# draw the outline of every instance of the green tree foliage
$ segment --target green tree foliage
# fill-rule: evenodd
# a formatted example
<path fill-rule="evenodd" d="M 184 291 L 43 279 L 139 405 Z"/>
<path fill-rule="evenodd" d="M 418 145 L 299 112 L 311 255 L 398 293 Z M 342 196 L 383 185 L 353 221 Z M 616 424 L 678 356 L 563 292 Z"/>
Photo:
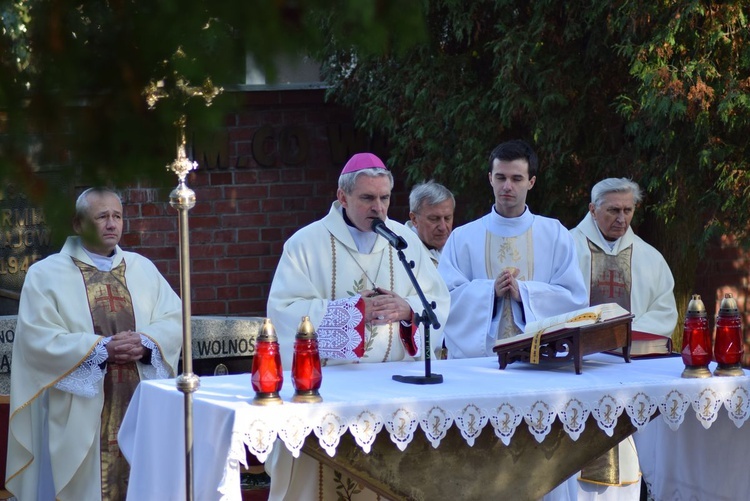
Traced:
<path fill-rule="evenodd" d="M 606 20 L 612 9 L 606 2 L 506 1 L 459 2 L 447 0 L 428 3 L 429 41 L 400 57 L 366 57 L 332 43 L 325 56 L 334 62 L 328 66 L 332 97 L 354 108 L 362 126 L 389 131 L 394 164 L 407 166 L 413 181 L 433 175 L 478 206 L 467 207 L 468 216 L 487 210 L 492 201 L 487 182 L 487 158 L 491 149 L 503 139 L 523 137 L 536 145 L 544 167 L 533 202 L 536 210 L 555 214 L 572 223 L 584 209 L 580 201 L 585 199 L 591 178 L 624 170 L 633 161 L 622 147 L 624 122 L 613 105 L 620 89 L 612 75 L 628 75 L 623 59 L 610 57 L 615 40 Z"/>
<path fill-rule="evenodd" d="M 366 55 L 396 51 L 424 37 L 421 5 L 388 0 L 224 0 L 215 2 L 114 0 L 0 0 L 0 181 L 19 182 L 30 196 L 47 204 L 49 217 L 68 214 L 69 194 L 60 194 L 61 180 L 77 179 L 81 184 L 113 183 L 120 186 L 146 178 L 153 185 L 174 185 L 174 175 L 164 169 L 174 158 L 176 138 L 175 121 L 186 112 L 191 130 L 212 129 L 222 125 L 226 111 L 235 105 L 227 91 L 208 108 L 201 99 L 188 100 L 175 90 L 180 79 L 200 87 L 207 78 L 224 87 L 244 83 L 246 55 L 272 79 L 279 56 L 296 55 L 322 46 L 326 36 L 334 36 Z M 173 98 L 160 100 L 153 111 L 148 108 L 144 95 L 145 87 L 158 80 Z M 327 19 L 327 31 L 321 29 L 322 19 Z M 67 204 L 57 211 L 55 202 Z"/>
<path fill-rule="evenodd" d="M 642 181 L 652 194 L 650 208 L 655 216 L 653 235 L 673 265 L 678 288 L 686 293 L 692 285 L 692 277 L 700 258 L 699 249 L 718 234 L 732 234 L 747 245 L 750 183 L 748 168 L 750 117 L 750 34 L 748 23 L 750 8 L 746 2 L 644 2 L 623 2 L 616 27 L 623 39 L 616 47 L 618 56 L 629 61 L 629 75 L 635 80 L 635 88 L 618 96 L 617 109 L 627 122 L 626 132 L 631 141 L 637 168 L 642 174 Z M 682 295 L 682 304 L 686 306 L 686 296 Z"/>
<path fill-rule="evenodd" d="M 644 205 L 638 212 L 640 231 L 663 252 L 676 274 L 678 298 L 688 297 L 702 247 L 716 234 L 730 232 L 747 241 L 749 212 L 748 135 L 750 128 L 750 49 L 747 1 L 672 0 L 560 1 L 483 0 L 477 1 L 437 0 L 425 4 L 429 40 L 402 55 L 366 56 L 333 39 L 322 55 L 331 85 L 330 97 L 353 108 L 360 126 L 389 132 L 392 164 L 406 167 L 412 181 L 434 176 L 458 193 L 465 219 L 486 211 L 492 201 L 486 177 L 488 151 L 500 141 L 518 136 L 535 144 L 543 167 L 529 201 L 535 211 L 556 216 L 569 226 L 575 225 L 586 211 L 591 186 L 602 177 L 632 177 L 647 191 Z"/>

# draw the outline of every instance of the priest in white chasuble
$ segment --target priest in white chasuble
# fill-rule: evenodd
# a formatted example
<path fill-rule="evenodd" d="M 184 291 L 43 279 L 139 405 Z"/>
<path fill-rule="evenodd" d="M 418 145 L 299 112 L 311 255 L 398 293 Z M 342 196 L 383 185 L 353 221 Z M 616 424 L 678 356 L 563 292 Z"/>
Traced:
<path fill-rule="evenodd" d="M 669 267 L 660 252 L 633 233 L 631 224 L 636 207 L 643 197 L 638 184 L 626 178 L 607 178 L 595 184 L 592 190 L 588 213 L 571 232 L 576 243 L 579 262 L 589 294 L 591 306 L 614 302 L 633 313 L 631 355 L 668 355 L 671 351 L 671 339 L 678 317 L 673 291 L 674 281 Z M 567 491 L 576 494 L 553 499 L 639 500 L 641 493 L 641 474 L 634 439 L 630 437 L 596 460 L 567 482 Z"/>
<path fill-rule="evenodd" d="M 423 305 L 393 246 L 372 229 L 373 221 L 380 219 L 392 233 L 408 244 L 403 250 L 406 260 L 414 262 L 413 272 L 427 300 L 436 302 L 435 313 L 439 323 L 444 325 L 450 306 L 450 297 L 445 285 L 416 233 L 387 217 L 393 183 L 392 174 L 378 157 L 370 153 L 358 153 L 348 161 L 340 175 L 336 199 L 325 217 L 299 230 L 286 242 L 271 285 L 267 309 L 279 339 L 283 368 L 291 369 L 294 339 L 302 317 L 309 316 L 317 333 L 321 358 L 324 365 L 347 363 L 374 363 L 422 359 L 424 350 L 422 338 L 424 325 L 417 326 L 414 315 L 423 313 Z M 375 499 L 375 494 L 305 455 L 295 459 L 280 440 L 265 463 L 271 479 L 270 500 Z M 431 347 L 438 346 L 442 335 L 441 330 L 430 328 Z M 321 392 L 325 395 L 325 367 Z"/>
<path fill-rule="evenodd" d="M 13 345 L 6 487 L 20 500 L 125 500 L 129 468 L 118 447 L 117 436 L 122 417 L 138 382 L 145 378 L 166 378 L 174 376 L 182 341 L 180 300 L 152 262 L 140 255 L 122 250 L 118 244 L 122 233 L 123 211 L 119 195 L 108 189 L 92 188 L 83 192 L 77 201 L 74 228 L 78 236 L 68 238 L 60 253 L 48 257 L 30 267 L 21 292 L 16 333 Z"/>
<path fill-rule="evenodd" d="M 671 339 L 678 317 L 674 295 L 674 280 L 670 269 L 661 253 L 634 233 L 630 224 L 636 208 L 642 197 L 638 184 L 625 178 L 608 178 L 597 183 L 592 189 L 592 197 L 588 212 L 582 221 L 571 232 L 576 243 L 580 267 L 583 274 L 592 305 L 614 302 L 618 303 L 634 315 L 632 324 L 633 338 L 632 355 L 666 354 L 670 353 Z M 641 353 L 640 341 L 647 341 L 643 345 L 646 352 Z"/>
<path fill-rule="evenodd" d="M 539 158 L 525 141 L 515 140 L 502 143 L 494 149 L 489 158 L 489 182 L 494 192 L 495 202 L 489 214 L 454 230 L 445 245 L 438 268 L 451 294 L 451 311 L 444 332 L 448 358 L 461 358 L 491 356 L 496 340 L 513 336 L 522 332 L 526 323 L 588 306 L 588 298 L 576 255 L 575 245 L 568 231 L 558 220 L 533 214 L 525 203 L 528 191 L 535 185 Z"/>

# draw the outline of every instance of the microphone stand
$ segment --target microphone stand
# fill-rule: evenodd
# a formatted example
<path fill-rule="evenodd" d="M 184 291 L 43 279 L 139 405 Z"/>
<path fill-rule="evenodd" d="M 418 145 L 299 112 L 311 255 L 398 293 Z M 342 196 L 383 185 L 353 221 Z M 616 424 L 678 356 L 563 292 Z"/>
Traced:
<path fill-rule="evenodd" d="M 414 265 L 413 261 L 407 262 L 404 254 L 402 250 L 398 248 L 397 252 L 399 259 L 402 263 L 422 303 L 424 309 L 421 315 L 415 313 L 415 323 L 418 331 L 420 323 L 424 323 L 424 328 L 425 372 L 424 376 L 415 376 L 393 375 L 392 379 L 396 381 L 404 383 L 425 385 L 426 384 L 438 384 L 443 382 L 443 376 L 440 374 L 435 374 L 431 373 L 430 325 L 435 329 L 441 328 L 434 311 L 436 307 L 435 302 L 428 302 L 425 297 L 423 292 L 412 271 Z"/>

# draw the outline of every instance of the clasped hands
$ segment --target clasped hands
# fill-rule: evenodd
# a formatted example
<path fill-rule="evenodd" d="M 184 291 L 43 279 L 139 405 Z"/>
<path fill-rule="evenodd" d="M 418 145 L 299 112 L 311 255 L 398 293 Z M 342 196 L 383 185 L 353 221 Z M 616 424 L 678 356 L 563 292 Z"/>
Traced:
<path fill-rule="evenodd" d="M 373 290 L 366 290 L 361 292 L 361 296 L 365 304 L 365 320 L 375 325 L 386 325 L 400 320 L 411 321 L 412 317 L 412 311 L 410 305 L 401 297 L 395 293 L 381 288 L 377 288 Z"/>
<path fill-rule="evenodd" d="M 127 331 L 123 331 L 113 335 L 106 347 L 108 354 L 108 363 L 121 364 L 139 360 L 145 355 L 145 349 L 141 342 L 140 332 Z"/>
<path fill-rule="evenodd" d="M 510 296 L 515 302 L 521 302 L 521 299 L 518 282 L 516 279 L 517 272 L 515 268 L 503 270 L 496 279 L 494 285 L 495 296 L 499 298 L 506 296 Z"/>

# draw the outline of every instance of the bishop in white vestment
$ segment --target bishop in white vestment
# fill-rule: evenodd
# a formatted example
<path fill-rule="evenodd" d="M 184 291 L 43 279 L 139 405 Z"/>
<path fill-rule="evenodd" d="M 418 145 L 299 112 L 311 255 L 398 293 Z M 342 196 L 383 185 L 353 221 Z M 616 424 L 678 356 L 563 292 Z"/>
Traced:
<path fill-rule="evenodd" d="M 418 332 L 412 324 L 407 328 L 400 322 L 377 325 L 364 317 L 362 293 L 377 288 L 395 292 L 409 303 L 414 313 L 422 314 L 422 304 L 393 247 L 383 238 L 372 232 L 363 232 L 345 223 L 340 202 L 335 201 L 326 217 L 298 230 L 286 243 L 269 292 L 268 313 L 278 335 L 283 369 L 290 370 L 295 334 L 303 316 L 309 316 L 317 331 L 321 358 L 328 364 L 351 362 L 373 363 L 414 359 L 421 359 L 422 326 Z M 442 326 L 448 315 L 450 299 L 445 285 L 417 235 L 398 222 L 386 219 L 386 226 L 407 241 L 408 247 L 403 250 L 407 260 L 416 262 L 413 271 L 427 299 L 436 302 L 435 314 Z M 443 336 L 440 329 L 430 329 L 431 348 L 437 346 Z M 411 355 L 403 342 L 414 343 L 418 351 Z"/>
<path fill-rule="evenodd" d="M 339 180 L 338 199 L 325 217 L 297 231 L 286 243 L 271 286 L 267 309 L 278 336 L 283 369 L 291 369 L 294 339 L 302 317 L 309 316 L 318 336 L 320 355 L 324 365 L 321 394 L 325 400 L 325 365 L 345 363 L 375 363 L 423 359 L 424 348 L 422 340 L 424 325 L 417 326 L 413 315 L 423 313 L 423 305 L 393 246 L 384 238 L 370 229 L 374 219 L 384 220 L 387 228 L 408 243 L 403 252 L 407 261 L 414 261 L 413 273 L 427 300 L 436 303 L 435 314 L 440 325 L 444 325 L 450 306 L 450 297 L 446 287 L 418 236 L 403 225 L 386 217 L 393 183 L 392 177 L 380 159 L 368 152 L 353 156 L 346 165 Z M 304 454 L 295 459 L 278 439 L 265 464 L 271 480 L 270 501 L 327 500 L 333 499 L 372 500 L 379 498 L 374 493 Z M 441 329 L 430 328 L 431 349 L 439 344 L 442 334 Z M 376 391 L 371 387 L 361 391 Z"/>

